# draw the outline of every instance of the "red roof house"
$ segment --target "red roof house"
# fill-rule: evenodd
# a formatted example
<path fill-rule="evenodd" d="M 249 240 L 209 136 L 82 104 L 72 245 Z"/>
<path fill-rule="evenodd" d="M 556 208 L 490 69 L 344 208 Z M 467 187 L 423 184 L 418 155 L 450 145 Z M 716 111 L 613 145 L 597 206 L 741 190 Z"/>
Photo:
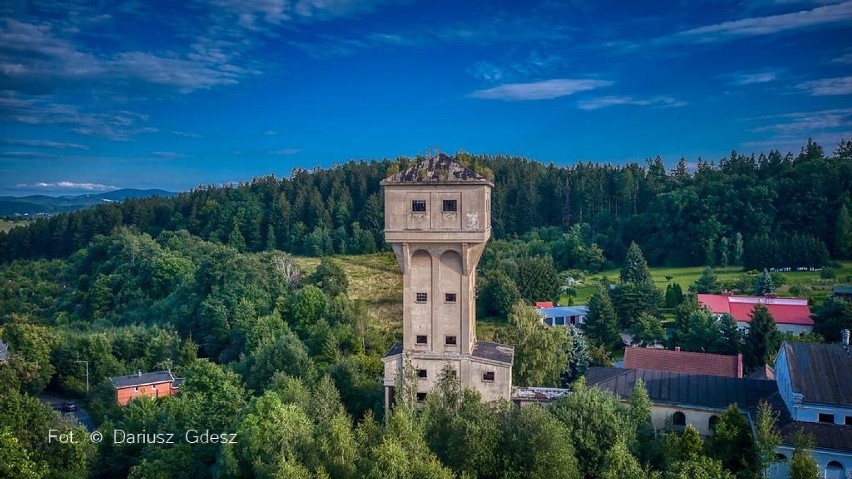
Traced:
<path fill-rule="evenodd" d="M 624 360 L 624 369 L 642 369 L 689 374 L 697 374 L 739 378 L 743 377 L 742 355 L 723 355 L 651 348 L 627 347 L 625 351 Z"/>
<path fill-rule="evenodd" d="M 554 306 L 553 302 L 535 302 L 535 306 L 537 309 L 548 308 L 553 308 Z"/>
<path fill-rule="evenodd" d="M 772 315 L 779 329 L 785 332 L 798 333 L 810 332 L 814 323 L 811 317 L 811 313 L 807 299 L 803 298 L 788 297 L 782 298 L 771 296 L 745 296 L 702 294 L 697 294 L 697 300 L 715 314 L 729 313 L 742 326 L 747 326 L 751 319 L 751 315 L 756 304 L 764 304 Z"/>

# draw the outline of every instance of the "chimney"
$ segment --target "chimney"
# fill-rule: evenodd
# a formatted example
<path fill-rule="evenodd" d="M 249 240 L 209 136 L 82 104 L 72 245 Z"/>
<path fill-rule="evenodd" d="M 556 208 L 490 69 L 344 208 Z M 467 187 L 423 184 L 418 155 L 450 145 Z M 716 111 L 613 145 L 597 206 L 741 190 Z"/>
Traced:
<path fill-rule="evenodd" d="M 138 370 L 137 373 L 137 377 L 141 377 L 142 375 L 142 374 L 141 370 Z"/>
<path fill-rule="evenodd" d="M 675 349 L 676 352 L 680 352 L 681 350 L 682 349 L 678 346 L 676 346 Z"/>

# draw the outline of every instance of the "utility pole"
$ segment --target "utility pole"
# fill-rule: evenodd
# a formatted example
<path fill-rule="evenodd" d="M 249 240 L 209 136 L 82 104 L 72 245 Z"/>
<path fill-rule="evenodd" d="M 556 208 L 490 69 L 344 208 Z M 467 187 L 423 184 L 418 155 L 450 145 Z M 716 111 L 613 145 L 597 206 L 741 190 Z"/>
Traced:
<path fill-rule="evenodd" d="M 76 360 L 73 362 L 78 363 L 83 363 L 85 364 L 86 372 L 86 393 L 87 399 L 89 396 L 89 365 L 88 361 L 82 360 Z"/>

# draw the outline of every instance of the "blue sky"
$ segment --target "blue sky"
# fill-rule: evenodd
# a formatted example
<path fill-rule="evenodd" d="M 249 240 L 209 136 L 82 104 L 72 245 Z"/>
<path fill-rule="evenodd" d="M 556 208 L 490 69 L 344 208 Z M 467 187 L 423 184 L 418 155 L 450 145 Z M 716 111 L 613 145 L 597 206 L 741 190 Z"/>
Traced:
<path fill-rule="evenodd" d="M 833 150 L 841 138 L 852 138 L 852 2 L 777 0 L 624 2 L 593 1 L 463 2 L 384 0 L 189 0 L 185 2 L 130 1 L 64 2 L 12 0 L 0 3 L 0 195 L 80 193 L 126 187 L 183 190 L 202 184 L 217 184 L 349 161 L 439 151 L 522 155 L 559 164 L 592 161 L 623 163 L 660 155 L 672 166 L 682 155 L 692 164 L 699 157 L 715 161 L 730 152 L 797 151 L 808 136 Z"/>

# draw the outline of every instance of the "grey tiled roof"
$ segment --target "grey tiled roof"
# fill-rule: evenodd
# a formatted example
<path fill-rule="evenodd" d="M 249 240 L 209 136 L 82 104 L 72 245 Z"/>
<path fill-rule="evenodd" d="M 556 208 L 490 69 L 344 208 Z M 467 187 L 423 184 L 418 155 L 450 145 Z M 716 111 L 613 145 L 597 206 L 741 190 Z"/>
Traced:
<path fill-rule="evenodd" d="M 478 340 L 472 354 L 475 357 L 501 362 L 511 365 L 513 361 L 514 353 L 514 347 L 497 343 Z"/>
<path fill-rule="evenodd" d="M 137 386 L 167 382 L 173 382 L 175 379 L 173 375 L 168 371 L 157 371 L 146 373 L 129 375 L 125 376 L 111 377 L 110 379 L 116 388 L 132 387 Z"/>
<path fill-rule="evenodd" d="M 792 342 L 785 342 L 783 346 L 786 350 L 793 390 L 803 395 L 802 401 L 806 403 L 852 406 L 852 353 L 844 350 L 840 344 L 815 344 Z"/>
<path fill-rule="evenodd" d="M 400 354 L 403 352 L 403 345 L 402 341 L 397 341 L 391 348 L 384 356 L 384 357 L 388 357 Z"/>
<path fill-rule="evenodd" d="M 470 169 L 465 167 L 454 158 L 442 153 L 432 157 L 424 159 L 412 167 L 395 174 L 385 179 L 382 183 L 440 182 L 469 182 L 490 183 L 489 180 Z"/>
<path fill-rule="evenodd" d="M 623 398 L 629 397 L 637 380 L 641 378 L 644 382 L 650 398 L 652 402 L 686 406 L 705 407 L 723 410 L 733 403 L 743 410 L 750 409 L 778 390 L 774 381 L 678 373 L 652 370 L 590 367 L 586 375 L 586 381 L 588 385 L 609 391 Z"/>

